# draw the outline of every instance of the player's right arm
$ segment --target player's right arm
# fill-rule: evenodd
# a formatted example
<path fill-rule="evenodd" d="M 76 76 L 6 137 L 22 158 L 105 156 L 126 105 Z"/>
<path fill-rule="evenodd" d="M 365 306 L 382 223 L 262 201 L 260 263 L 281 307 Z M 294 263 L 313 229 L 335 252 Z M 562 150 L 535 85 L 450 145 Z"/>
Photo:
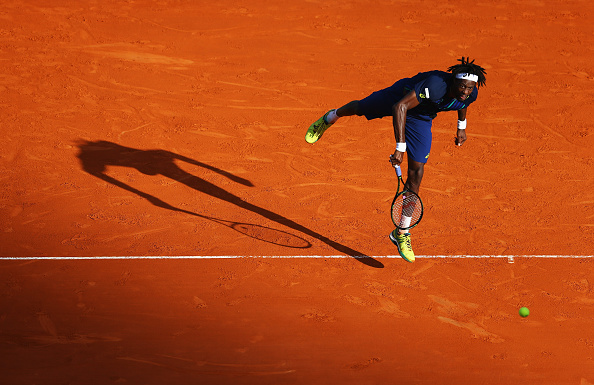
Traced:
<path fill-rule="evenodd" d="M 396 143 L 406 143 L 405 134 L 405 128 L 407 111 L 419 105 L 420 103 L 414 90 L 412 90 L 407 94 L 397 103 L 392 107 L 394 132 Z M 393 165 L 400 165 L 403 160 L 404 152 L 396 150 L 390 157 Z"/>

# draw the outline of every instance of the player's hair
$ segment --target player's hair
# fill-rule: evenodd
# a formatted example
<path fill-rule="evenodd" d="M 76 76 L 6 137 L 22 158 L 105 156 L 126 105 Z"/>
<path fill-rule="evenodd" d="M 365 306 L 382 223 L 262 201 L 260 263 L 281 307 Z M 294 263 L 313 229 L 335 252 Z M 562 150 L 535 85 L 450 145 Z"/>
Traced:
<path fill-rule="evenodd" d="M 455 65 L 448 68 L 448 72 L 450 72 L 454 75 L 462 73 L 468 73 L 473 74 L 478 76 L 478 87 L 486 85 L 486 70 L 480 66 L 476 64 L 474 64 L 474 60 L 470 61 L 470 59 L 462 57 L 462 58 L 457 60 L 461 63 Z"/>

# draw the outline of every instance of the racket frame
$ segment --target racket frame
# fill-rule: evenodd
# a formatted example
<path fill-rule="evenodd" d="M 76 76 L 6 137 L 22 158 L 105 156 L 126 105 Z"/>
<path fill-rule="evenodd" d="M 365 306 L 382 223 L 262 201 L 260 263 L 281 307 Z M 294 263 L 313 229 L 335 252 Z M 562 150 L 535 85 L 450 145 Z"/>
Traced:
<path fill-rule="evenodd" d="M 394 165 L 395 170 L 398 177 L 398 186 L 396 194 L 392 202 L 391 207 L 391 218 L 394 225 L 400 230 L 408 230 L 413 228 L 419 224 L 423 216 L 424 210 L 423 202 L 418 195 L 414 192 L 405 188 L 404 187 L 405 186 L 402 180 L 402 172 L 400 166 Z M 406 227 L 401 227 L 400 222 L 400 217 L 397 224 L 394 215 L 394 206 L 400 196 L 405 194 L 408 196 L 416 196 L 417 202 L 420 206 L 421 212 L 418 219 L 410 225 Z M 400 186 L 403 185 L 403 191 L 400 191 Z"/>

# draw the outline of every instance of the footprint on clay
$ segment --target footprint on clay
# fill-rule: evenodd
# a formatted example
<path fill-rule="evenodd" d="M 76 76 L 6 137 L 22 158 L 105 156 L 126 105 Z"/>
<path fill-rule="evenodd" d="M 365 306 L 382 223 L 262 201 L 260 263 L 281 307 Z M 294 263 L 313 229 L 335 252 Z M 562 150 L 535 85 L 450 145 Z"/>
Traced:
<path fill-rule="evenodd" d="M 590 284 L 588 280 L 584 278 L 578 281 L 576 279 L 575 281 L 571 280 L 564 280 L 564 284 L 570 289 L 578 292 L 584 294 L 590 292 L 591 289 Z"/>
<path fill-rule="evenodd" d="M 367 282 L 364 286 L 367 290 L 369 294 L 379 296 L 391 298 L 393 298 L 393 294 L 392 296 L 391 291 L 387 286 L 378 282 Z"/>
<path fill-rule="evenodd" d="M 501 343 L 505 341 L 505 340 L 497 335 L 492 333 L 477 325 L 471 322 L 462 322 L 452 319 L 445 317 L 440 316 L 436 318 L 443 322 L 461 328 L 466 329 L 471 332 L 473 338 L 480 339 L 493 343 Z"/>
<path fill-rule="evenodd" d="M 341 298 L 352 304 L 358 305 L 361 306 L 368 306 L 371 304 L 370 303 L 358 297 L 347 295 L 346 295 Z"/>
<path fill-rule="evenodd" d="M 377 310 L 380 312 L 384 312 L 392 315 L 398 318 L 409 318 L 410 314 L 401 310 L 400 309 L 399 305 L 388 299 L 380 296 L 379 300 L 381 307 Z"/>
<path fill-rule="evenodd" d="M 579 297 L 572 301 L 572 303 L 579 303 L 589 305 L 594 305 L 594 298 L 584 297 Z"/>
<path fill-rule="evenodd" d="M 429 298 L 438 305 L 438 311 L 450 315 L 456 314 L 457 315 L 466 315 L 469 311 L 478 309 L 479 305 L 475 303 L 465 302 L 453 302 L 445 298 L 433 295 L 428 295 Z"/>
<path fill-rule="evenodd" d="M 37 318 L 43 330 L 47 333 L 54 337 L 57 337 L 58 335 L 56 327 L 54 323 L 51 319 L 46 313 L 40 312 L 41 313 L 37 313 Z"/>
<path fill-rule="evenodd" d="M 312 320 L 318 322 L 336 322 L 335 318 L 322 312 L 313 310 L 314 311 L 304 314 L 301 317 L 305 319 Z"/>
<path fill-rule="evenodd" d="M 193 305 L 193 307 L 197 309 L 206 308 L 207 306 L 206 302 L 200 298 L 196 296 L 194 296 L 192 301 Z"/>
<path fill-rule="evenodd" d="M 377 357 L 374 357 L 367 360 L 365 360 L 361 362 L 355 363 L 349 366 L 351 370 L 362 370 L 367 368 L 374 364 L 380 363 L 383 361 L 382 359 Z"/>
<path fill-rule="evenodd" d="M 398 279 L 394 281 L 404 287 L 413 289 L 418 290 L 427 290 L 427 286 L 426 286 L 415 280 L 411 281 L 409 281 L 402 279 Z"/>

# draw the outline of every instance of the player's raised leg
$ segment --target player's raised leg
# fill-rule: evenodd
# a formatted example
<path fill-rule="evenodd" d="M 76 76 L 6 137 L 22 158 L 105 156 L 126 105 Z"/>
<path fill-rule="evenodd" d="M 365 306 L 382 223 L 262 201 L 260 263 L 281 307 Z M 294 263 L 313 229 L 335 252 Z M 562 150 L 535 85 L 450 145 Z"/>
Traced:
<path fill-rule="evenodd" d="M 341 117 L 355 115 L 359 115 L 358 110 L 359 100 L 354 100 L 337 109 L 330 110 L 311 125 L 307 131 L 305 138 L 306 142 L 312 144 L 319 140 L 325 131 L 337 121 Z"/>

